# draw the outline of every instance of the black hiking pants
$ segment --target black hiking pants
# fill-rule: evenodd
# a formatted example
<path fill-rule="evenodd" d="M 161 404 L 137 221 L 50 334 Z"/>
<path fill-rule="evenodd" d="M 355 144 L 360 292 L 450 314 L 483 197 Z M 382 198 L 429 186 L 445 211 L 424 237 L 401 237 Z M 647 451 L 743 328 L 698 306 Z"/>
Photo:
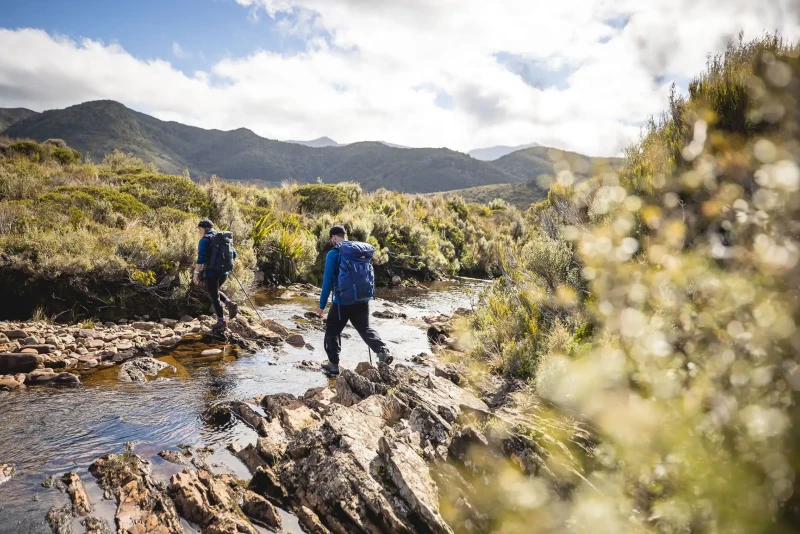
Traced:
<path fill-rule="evenodd" d="M 228 302 L 228 298 L 224 293 L 220 291 L 220 287 L 227 281 L 227 274 L 219 275 L 205 278 L 208 292 L 211 302 L 218 317 L 223 317 L 223 309 L 222 302 Z"/>
<path fill-rule="evenodd" d="M 324 347 L 330 362 L 338 365 L 341 351 L 341 334 L 348 321 L 350 322 L 371 350 L 377 353 L 385 350 L 386 346 L 377 333 L 369 324 L 369 306 L 368 302 L 339 306 L 339 304 L 333 303 L 328 314 L 324 342 Z"/>

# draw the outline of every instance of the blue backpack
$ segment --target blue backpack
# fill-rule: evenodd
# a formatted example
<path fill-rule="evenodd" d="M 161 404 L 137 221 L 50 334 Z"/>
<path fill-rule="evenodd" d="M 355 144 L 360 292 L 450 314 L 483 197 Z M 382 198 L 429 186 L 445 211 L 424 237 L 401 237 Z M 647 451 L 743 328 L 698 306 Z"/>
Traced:
<path fill-rule="evenodd" d="M 350 305 L 360 302 L 366 302 L 374 297 L 374 272 L 371 262 L 376 249 L 371 245 L 366 243 L 353 241 L 344 241 L 338 246 L 339 256 L 339 262 L 334 289 L 338 302 L 343 305 Z"/>

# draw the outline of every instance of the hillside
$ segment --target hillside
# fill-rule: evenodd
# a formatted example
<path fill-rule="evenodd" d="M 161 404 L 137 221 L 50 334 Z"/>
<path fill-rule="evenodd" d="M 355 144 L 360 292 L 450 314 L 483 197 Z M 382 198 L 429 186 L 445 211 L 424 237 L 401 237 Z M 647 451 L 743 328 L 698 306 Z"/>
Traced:
<path fill-rule="evenodd" d="M 614 171 L 621 167 L 623 160 L 619 158 L 595 158 L 576 153 L 548 147 L 537 146 L 513 152 L 492 162 L 494 167 L 515 179 L 510 181 L 523 182 L 537 177 L 543 174 L 555 175 L 558 171 L 553 167 L 560 162 L 563 167 L 567 163 L 569 168 L 577 177 L 586 178 L 605 172 Z"/>
<path fill-rule="evenodd" d="M 114 101 L 94 101 L 59 110 L 48 111 L 14 124 L 3 133 L 11 138 L 30 138 L 41 141 L 51 138 L 62 138 L 71 146 L 97 160 L 116 149 L 132 153 L 148 161 L 152 161 L 164 172 L 179 173 L 188 168 L 194 177 L 207 177 L 215 174 L 223 178 L 268 184 L 276 184 L 286 180 L 295 180 L 301 183 L 315 182 L 318 177 L 329 183 L 353 180 L 371 191 L 383 187 L 398 191 L 424 193 L 514 181 L 512 177 L 490 165 L 449 149 L 401 149 L 377 142 L 357 143 L 341 147 L 309 147 L 298 144 L 265 139 L 244 128 L 231 131 L 208 130 L 160 120 L 129 109 Z"/>
<path fill-rule="evenodd" d="M 0 108 L 0 132 L 1 132 L 12 125 L 27 118 L 37 115 L 37 112 L 24 108 Z"/>
<path fill-rule="evenodd" d="M 487 204 L 496 199 L 501 199 L 521 210 L 527 210 L 531 204 L 539 202 L 547 198 L 548 190 L 539 186 L 534 179 L 525 183 L 517 183 L 495 184 L 475 187 L 452 191 L 452 193 L 457 194 L 463 198 L 466 202 L 472 202 L 482 204 Z"/>

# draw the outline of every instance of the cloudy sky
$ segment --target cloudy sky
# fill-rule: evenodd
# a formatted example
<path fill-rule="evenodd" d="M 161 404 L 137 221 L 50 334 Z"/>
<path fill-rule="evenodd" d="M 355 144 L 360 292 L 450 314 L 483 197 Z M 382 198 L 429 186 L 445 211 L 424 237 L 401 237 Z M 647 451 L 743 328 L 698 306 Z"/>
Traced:
<path fill-rule="evenodd" d="M 40 111 L 97 99 L 112 99 L 159 118 L 210 128 L 233 129 L 244 126 L 266 137 L 277 139 L 310 139 L 326 135 L 340 142 L 383 140 L 410 146 L 446 146 L 460 151 L 501 144 L 514 145 L 535 142 L 595 155 L 615 155 L 637 136 L 642 121 L 664 109 L 670 84 L 675 81 L 682 90 L 703 67 L 708 54 L 719 52 L 742 29 L 748 38 L 775 29 L 791 39 L 800 40 L 800 0 L 163 0 L 58 2 L 39 0 L 2 0 L 0 20 L 0 107 L 25 107 Z"/>

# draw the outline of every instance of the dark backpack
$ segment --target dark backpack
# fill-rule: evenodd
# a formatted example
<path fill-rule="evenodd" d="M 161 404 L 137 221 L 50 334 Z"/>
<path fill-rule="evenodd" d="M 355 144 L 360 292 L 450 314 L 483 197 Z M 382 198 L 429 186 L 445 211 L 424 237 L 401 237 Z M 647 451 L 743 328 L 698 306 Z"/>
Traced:
<path fill-rule="evenodd" d="M 213 270 L 218 274 L 226 273 L 233 270 L 235 255 L 233 244 L 233 237 L 231 232 L 217 232 L 209 238 L 210 242 L 207 254 L 207 262 L 206 267 Z"/>
<path fill-rule="evenodd" d="M 366 302 L 374 297 L 374 272 L 371 262 L 376 249 L 370 244 L 352 241 L 345 241 L 339 244 L 339 262 L 334 289 L 338 302 L 343 305 L 350 305 L 360 302 Z"/>

